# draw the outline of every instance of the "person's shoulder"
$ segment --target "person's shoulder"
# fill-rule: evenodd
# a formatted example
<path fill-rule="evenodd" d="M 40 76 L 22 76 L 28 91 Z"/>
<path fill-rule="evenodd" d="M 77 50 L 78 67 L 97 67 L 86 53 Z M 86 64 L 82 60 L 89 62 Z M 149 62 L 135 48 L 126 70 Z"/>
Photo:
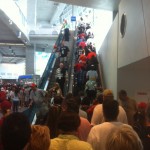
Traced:
<path fill-rule="evenodd" d="M 133 98 L 129 98 L 129 101 L 135 104 L 137 103 L 135 99 Z"/>
<path fill-rule="evenodd" d="M 133 127 L 132 126 L 128 124 L 122 123 L 122 125 L 120 126 L 127 128 L 133 129 Z"/>
<path fill-rule="evenodd" d="M 95 106 L 94 110 L 102 110 L 102 104 L 99 104 Z"/>
<path fill-rule="evenodd" d="M 124 111 L 124 109 L 120 104 L 119 107 L 119 111 Z"/>
<path fill-rule="evenodd" d="M 98 130 L 103 130 L 103 128 L 107 128 L 105 127 L 109 125 L 109 122 L 104 122 L 93 126 L 91 129 L 91 131 L 97 133 Z"/>
<path fill-rule="evenodd" d="M 78 140 L 71 140 L 69 143 L 69 148 L 70 146 L 72 150 L 77 150 L 75 149 L 82 150 L 92 150 L 92 148 L 90 144 L 84 141 Z"/>

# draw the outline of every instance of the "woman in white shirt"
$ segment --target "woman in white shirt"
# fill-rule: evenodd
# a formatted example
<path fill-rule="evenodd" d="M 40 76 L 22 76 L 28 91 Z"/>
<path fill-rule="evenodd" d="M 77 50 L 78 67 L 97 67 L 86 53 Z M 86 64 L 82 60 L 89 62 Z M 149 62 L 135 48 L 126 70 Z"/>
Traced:
<path fill-rule="evenodd" d="M 18 87 L 14 87 L 12 93 L 11 92 L 11 97 L 13 104 L 13 112 L 18 112 L 19 100 L 19 88 Z"/>

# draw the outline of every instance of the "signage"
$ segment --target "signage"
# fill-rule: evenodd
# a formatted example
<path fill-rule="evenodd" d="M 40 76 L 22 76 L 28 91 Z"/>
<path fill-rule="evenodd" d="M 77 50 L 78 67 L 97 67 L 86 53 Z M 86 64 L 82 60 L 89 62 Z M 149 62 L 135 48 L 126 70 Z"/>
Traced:
<path fill-rule="evenodd" d="M 71 16 L 71 21 L 76 21 L 76 16 Z"/>

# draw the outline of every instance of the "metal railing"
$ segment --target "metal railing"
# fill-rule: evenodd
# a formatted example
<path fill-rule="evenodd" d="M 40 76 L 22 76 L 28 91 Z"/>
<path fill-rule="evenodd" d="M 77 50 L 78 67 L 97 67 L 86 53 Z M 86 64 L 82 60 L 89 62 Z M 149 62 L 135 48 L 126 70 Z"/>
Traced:
<path fill-rule="evenodd" d="M 46 90 L 48 86 L 49 82 L 51 79 L 52 74 L 54 66 L 55 66 L 56 59 L 55 52 L 53 52 L 50 57 L 47 64 L 43 74 L 39 83 L 39 84 L 38 88 L 43 89 L 45 89 Z M 60 32 L 60 33 L 57 40 L 56 41 L 55 45 L 58 47 L 58 45 L 59 47 L 63 39 L 63 35 L 61 31 Z"/>

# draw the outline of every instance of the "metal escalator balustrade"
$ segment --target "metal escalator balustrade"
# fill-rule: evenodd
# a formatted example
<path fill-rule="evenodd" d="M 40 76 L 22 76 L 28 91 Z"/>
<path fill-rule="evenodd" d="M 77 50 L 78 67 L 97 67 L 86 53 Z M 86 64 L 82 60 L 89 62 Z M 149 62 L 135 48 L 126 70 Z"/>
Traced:
<path fill-rule="evenodd" d="M 53 69 L 55 65 L 56 60 L 56 56 L 55 52 L 53 53 L 52 53 L 49 59 L 45 69 L 42 76 L 38 86 L 38 88 L 42 89 L 47 90 L 48 85 L 49 87 L 49 81 L 51 80 L 52 72 L 53 74 Z M 58 48 L 59 47 L 63 39 L 63 35 L 61 31 L 60 32 L 60 33 L 57 40 L 55 44 Z"/>

